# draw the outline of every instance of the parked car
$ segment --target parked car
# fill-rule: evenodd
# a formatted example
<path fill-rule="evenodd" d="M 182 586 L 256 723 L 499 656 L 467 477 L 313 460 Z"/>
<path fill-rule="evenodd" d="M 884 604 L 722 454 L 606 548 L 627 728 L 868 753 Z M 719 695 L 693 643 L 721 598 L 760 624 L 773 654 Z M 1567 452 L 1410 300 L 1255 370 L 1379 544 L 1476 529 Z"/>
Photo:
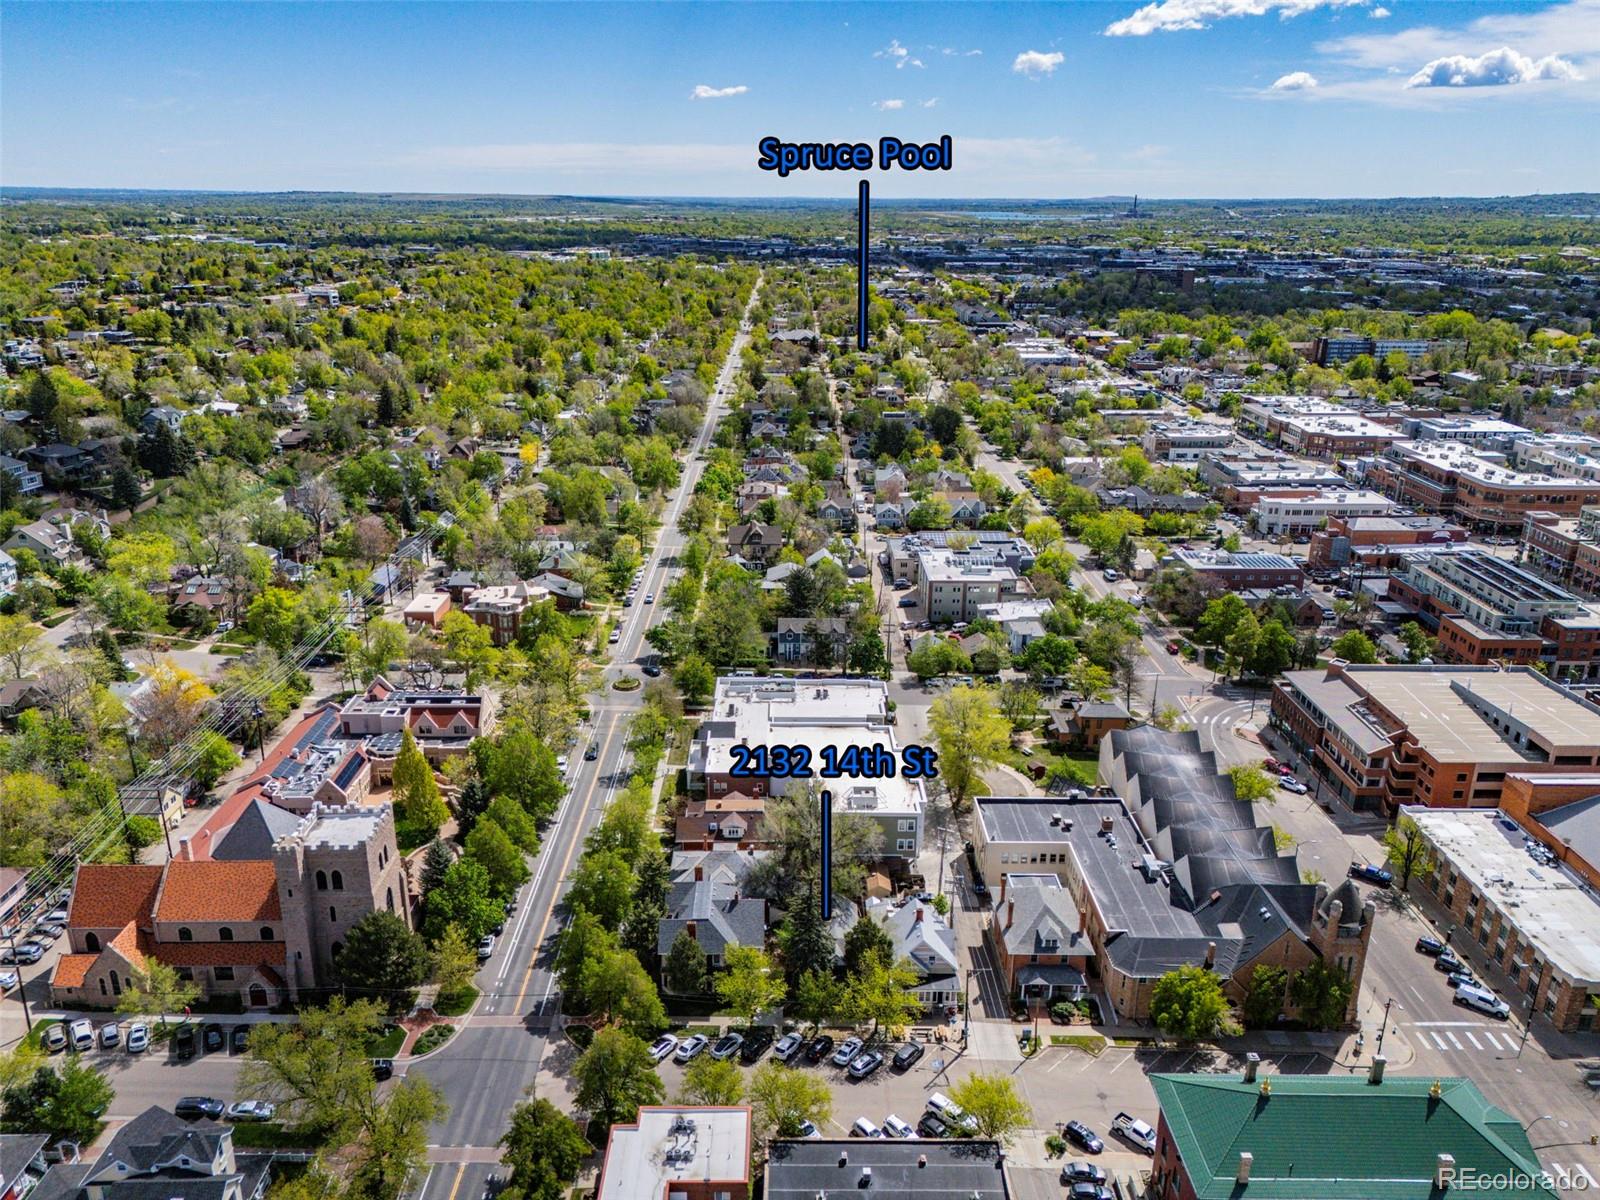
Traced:
<path fill-rule="evenodd" d="M 71 1048 L 75 1051 L 82 1052 L 92 1049 L 95 1043 L 95 1032 L 92 1023 L 86 1019 L 79 1019 L 71 1022 L 67 1032 Z"/>
<path fill-rule="evenodd" d="M 829 1035 L 823 1034 L 813 1038 L 806 1048 L 804 1056 L 807 1061 L 814 1064 L 822 1061 L 830 1055 L 835 1045 L 834 1039 Z"/>
<path fill-rule="evenodd" d="M 1301 795 L 1307 794 L 1310 789 L 1303 783 L 1294 777 L 1285 775 L 1281 777 L 1278 782 L 1279 787 L 1294 794 Z"/>
<path fill-rule="evenodd" d="M 673 1056 L 675 1062 L 681 1063 L 688 1063 L 706 1048 L 710 1039 L 705 1035 L 696 1034 L 681 1042 Z"/>
<path fill-rule="evenodd" d="M 1072 1184 L 1066 1194 L 1066 1200 L 1115 1200 L 1113 1193 L 1106 1187 L 1099 1185 L 1085 1182 Z"/>
<path fill-rule="evenodd" d="M 977 1121 L 961 1107 L 941 1092 L 932 1092 L 928 1097 L 926 1103 L 927 1108 L 938 1116 L 947 1126 L 964 1128 L 970 1133 L 977 1133 Z"/>
<path fill-rule="evenodd" d="M 1444 943 L 1434 938 L 1425 935 L 1418 938 L 1415 945 L 1415 949 L 1419 953 L 1435 957 L 1439 956 L 1445 949 Z"/>
<path fill-rule="evenodd" d="M 34 940 L 43 939 L 52 942 L 59 939 L 65 929 L 60 925 L 46 922 L 36 925 L 32 931 L 31 935 Z"/>
<path fill-rule="evenodd" d="M 1262 760 L 1262 768 L 1267 771 L 1276 774 L 1281 774 L 1283 769 L 1282 764 L 1273 758 L 1267 757 Z"/>
<path fill-rule="evenodd" d="M 731 1058 L 739 1052 L 745 1041 L 743 1035 L 735 1032 L 728 1032 L 718 1039 L 711 1049 L 711 1055 L 713 1059 L 724 1060 Z"/>
<path fill-rule="evenodd" d="M 1118 1112 L 1112 1122 L 1112 1131 L 1126 1141 L 1145 1153 L 1154 1154 L 1157 1137 L 1155 1129 L 1146 1122 L 1125 1112 Z"/>
<path fill-rule="evenodd" d="M 27 940 L 15 946 L 15 948 L 7 947 L 4 951 L 0 951 L 0 963 L 10 964 L 33 965 L 43 957 L 46 949 L 42 943 L 32 940 Z"/>
<path fill-rule="evenodd" d="M 907 1139 L 915 1139 L 917 1135 L 913 1127 L 896 1115 L 892 1113 L 885 1117 L 882 1127 L 886 1135 L 896 1138 Z"/>
<path fill-rule="evenodd" d="M 905 608 L 913 608 L 917 603 L 917 598 L 913 595 L 908 595 L 900 598 L 898 602 L 898 607 Z"/>
<path fill-rule="evenodd" d="M 1434 969 L 1442 973 L 1449 974 L 1464 969 L 1465 965 L 1447 946 L 1434 961 Z"/>
<path fill-rule="evenodd" d="M 775 1037 L 775 1031 L 769 1026 L 755 1026 L 745 1036 L 744 1044 L 740 1049 L 740 1060 L 748 1064 L 756 1062 L 772 1044 Z"/>
<path fill-rule="evenodd" d="M 216 1024 L 207 1024 L 202 1028 L 201 1035 L 202 1047 L 207 1054 L 223 1049 L 226 1043 L 225 1037 L 221 1026 Z"/>
<path fill-rule="evenodd" d="M 1106 568 L 1101 573 L 1103 579 L 1107 582 L 1115 582 L 1121 579 L 1121 575 L 1119 571 L 1111 568 Z"/>
<path fill-rule="evenodd" d="M 178 1100 L 172 1110 L 175 1116 L 186 1120 L 207 1119 L 216 1120 L 223 1116 L 227 1107 L 221 1100 L 207 1096 L 185 1096 Z"/>
<path fill-rule="evenodd" d="M 679 1047 L 679 1040 L 676 1036 L 669 1034 L 663 1034 L 651 1044 L 650 1051 L 652 1061 L 659 1063 L 674 1052 Z"/>
<path fill-rule="evenodd" d="M 1081 1160 L 1069 1162 L 1063 1166 L 1060 1179 L 1061 1183 L 1065 1185 L 1084 1183 L 1096 1185 L 1105 1185 L 1109 1177 L 1104 1169 L 1096 1165 Z"/>
<path fill-rule="evenodd" d="M 178 1060 L 186 1060 L 194 1057 L 196 1050 L 196 1032 L 194 1026 L 186 1022 L 178 1027 L 172 1038 L 173 1052 Z"/>
<path fill-rule="evenodd" d="M 925 1052 L 925 1047 L 919 1042 L 907 1042 L 896 1051 L 892 1060 L 893 1068 L 898 1071 L 905 1071 L 921 1059 Z"/>
<path fill-rule="evenodd" d="M 1081 1121 L 1071 1120 L 1062 1125 L 1063 1134 L 1071 1143 L 1092 1154 L 1101 1154 L 1104 1149 L 1104 1142 Z"/>
<path fill-rule="evenodd" d="M 8 991 L 16 986 L 19 980 L 18 972 L 7 970 L 5 971 L 0 971 L 0 992 Z"/>
<path fill-rule="evenodd" d="M 839 1046 L 832 1056 L 830 1060 L 834 1066 L 845 1067 L 861 1052 L 865 1044 L 859 1037 L 849 1037 Z"/>
<path fill-rule="evenodd" d="M 230 1048 L 232 1054 L 243 1054 L 247 1049 L 252 1026 L 241 1024 L 233 1028 L 230 1037 Z"/>
<path fill-rule="evenodd" d="M 652 662 L 646 664 L 641 668 L 644 675 L 654 678 L 662 676 L 662 667 L 656 663 Z M 592 754 L 587 757 L 595 757 L 597 754 Z"/>
<path fill-rule="evenodd" d="M 58 1023 L 50 1026 L 45 1030 L 42 1039 L 44 1045 L 47 1051 L 52 1054 L 64 1051 L 68 1043 L 66 1030 L 64 1026 Z"/>
<path fill-rule="evenodd" d="M 1351 864 L 1348 873 L 1349 877 L 1382 888 L 1387 888 L 1391 886 L 1394 878 L 1392 872 L 1371 864 Z"/>
<path fill-rule="evenodd" d="M 375 1081 L 382 1082 L 392 1078 L 394 1071 L 393 1059 L 385 1058 L 376 1058 L 371 1061 L 372 1070 Z"/>
<path fill-rule="evenodd" d="M 774 1057 L 781 1061 L 788 1062 L 797 1055 L 805 1044 L 805 1038 L 800 1033 L 789 1033 L 777 1041 L 773 1051 Z"/>
<path fill-rule="evenodd" d="M 805 1120 L 800 1123 L 799 1130 L 799 1136 L 808 1139 L 821 1139 L 821 1133 L 817 1126 L 811 1120 Z"/>
<path fill-rule="evenodd" d="M 621 627 L 613 627 L 608 636 L 608 644 L 616 644 L 620 641 L 621 635 Z"/>
<path fill-rule="evenodd" d="M 951 1136 L 950 1128 L 935 1113 L 929 1112 L 923 1115 L 916 1127 L 920 1136 L 928 1138 L 943 1139 Z"/>
<path fill-rule="evenodd" d="M 109 1022 L 100 1028 L 98 1037 L 101 1049 L 112 1049 L 118 1047 L 121 1043 L 121 1028 L 116 1022 Z"/>
<path fill-rule="evenodd" d="M 853 1122 L 850 1131 L 850 1137 L 875 1138 L 881 1138 L 885 1135 L 880 1128 L 868 1119 L 860 1117 Z"/>
<path fill-rule="evenodd" d="M 1181 653 L 1181 645 L 1176 641 L 1167 641 L 1165 648 L 1169 655 L 1177 655 Z"/>
<path fill-rule="evenodd" d="M 476 950 L 477 960 L 481 963 L 488 961 L 492 957 L 496 941 L 495 934 L 486 934 L 479 940 Z"/>
<path fill-rule="evenodd" d="M 275 1105 L 269 1101 L 247 1100 L 231 1104 L 226 1111 L 226 1119 L 232 1122 L 246 1123 L 270 1121 L 275 1113 Z"/>
<path fill-rule="evenodd" d="M 850 1076 L 856 1079 L 865 1079 L 874 1073 L 883 1065 L 884 1056 L 876 1051 L 867 1051 L 851 1061 L 847 1069 Z"/>
<path fill-rule="evenodd" d="M 125 1041 L 125 1046 L 128 1053 L 141 1053 L 148 1049 L 149 1037 L 148 1027 L 142 1023 L 135 1023 L 129 1027 L 128 1033 Z"/>
<path fill-rule="evenodd" d="M 893 580 L 893 587 L 898 590 L 911 587 L 910 581 L 904 577 L 898 577 Z"/>
<path fill-rule="evenodd" d="M 1447 978 L 1447 985 L 1453 989 L 1458 989 L 1464 985 L 1469 986 L 1478 986 L 1478 982 L 1469 969 L 1463 969 L 1451 973 Z"/>
<path fill-rule="evenodd" d="M 1464 985 L 1457 988 L 1453 1000 L 1455 1004 L 1465 1006 L 1500 1020 L 1509 1020 L 1510 1008 L 1508 1004 L 1483 987 L 1472 985 Z"/>

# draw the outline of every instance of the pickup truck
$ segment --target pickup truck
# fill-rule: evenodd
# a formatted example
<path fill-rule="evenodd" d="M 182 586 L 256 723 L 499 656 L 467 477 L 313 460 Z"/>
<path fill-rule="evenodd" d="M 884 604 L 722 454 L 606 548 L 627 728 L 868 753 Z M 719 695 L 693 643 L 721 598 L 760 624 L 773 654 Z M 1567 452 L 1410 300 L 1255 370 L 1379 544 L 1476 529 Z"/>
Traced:
<path fill-rule="evenodd" d="M 1118 1112 L 1112 1122 L 1112 1132 L 1146 1153 L 1154 1154 L 1156 1146 L 1156 1132 L 1149 1124 L 1124 1112 Z"/>

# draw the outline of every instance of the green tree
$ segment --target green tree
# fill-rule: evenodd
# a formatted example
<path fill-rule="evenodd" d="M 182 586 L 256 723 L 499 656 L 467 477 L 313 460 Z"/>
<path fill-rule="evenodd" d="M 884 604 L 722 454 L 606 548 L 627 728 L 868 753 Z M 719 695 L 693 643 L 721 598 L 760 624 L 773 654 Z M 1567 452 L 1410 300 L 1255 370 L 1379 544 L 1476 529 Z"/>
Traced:
<path fill-rule="evenodd" d="M 684 1072 L 676 1101 L 681 1104 L 716 1106 L 730 1106 L 738 1104 L 744 1097 L 743 1076 L 737 1064 L 731 1060 L 718 1060 L 704 1053 L 691 1062 Z"/>
<path fill-rule="evenodd" d="M 72 1054 L 56 1067 L 40 1067 L 29 1081 L 9 1087 L 0 1098 L 0 1130 L 10 1133 L 44 1133 L 54 1140 L 69 1140 L 88 1146 L 100 1132 L 100 1123 L 114 1096 L 114 1090 L 100 1069 Z"/>
<path fill-rule="evenodd" d="M 421 1074 L 402 1079 L 382 1104 L 370 1106 L 362 1115 L 346 1200 L 393 1200 L 426 1163 L 428 1129 L 446 1115 L 448 1107 L 439 1089 Z"/>
<path fill-rule="evenodd" d="M 685 928 L 676 935 L 662 969 L 663 981 L 668 991 L 676 995 L 691 996 L 704 995 L 707 989 L 707 956 L 697 939 Z"/>
<path fill-rule="evenodd" d="M 504 913 L 503 903 L 495 899 L 487 870 L 477 861 L 461 859 L 447 870 L 441 883 L 426 898 L 425 907 L 424 932 L 430 942 L 437 944 L 449 927 L 456 926 L 468 940 L 475 943 L 502 921 Z"/>
<path fill-rule="evenodd" d="M 687 704 L 701 704 L 711 697 L 715 685 L 716 675 L 709 664 L 700 656 L 692 654 L 679 661 L 672 671 L 672 676 Z"/>
<path fill-rule="evenodd" d="M 615 1020 L 641 1037 L 652 1037 L 666 1026 L 667 1019 L 657 988 L 638 960 L 631 952 L 616 946 L 615 942 L 586 960 L 580 972 L 580 990 L 591 1011 L 609 1021 Z"/>
<path fill-rule="evenodd" d="M 1224 1027 L 1228 1006 L 1219 981 L 1213 973 L 1200 966 L 1186 965 L 1161 975 L 1152 989 L 1150 1011 L 1152 1020 L 1164 1032 L 1190 1041 L 1211 1037 Z"/>
<path fill-rule="evenodd" d="M 496 796 L 488 805 L 484 817 L 503 830 L 519 850 L 528 854 L 536 854 L 540 846 L 540 838 L 536 821 L 510 796 Z"/>
<path fill-rule="evenodd" d="M 1407 890 L 1413 877 L 1431 875 L 1434 869 L 1434 858 L 1420 828 L 1412 818 L 1401 814 L 1394 825 L 1385 830 L 1383 837 L 1387 864 L 1398 878 L 1401 892 Z"/>
<path fill-rule="evenodd" d="M 769 1058 L 752 1075 L 748 1086 L 754 1126 L 762 1139 L 800 1137 L 807 1121 L 821 1129 L 831 1118 L 833 1110 L 831 1090 L 825 1080 L 816 1074 L 796 1070 Z"/>
<path fill-rule="evenodd" d="M 364 1116 L 372 1111 L 375 1089 L 368 1048 L 383 1022 L 384 1008 L 372 1000 L 350 1001 L 335 996 L 324 1008 L 302 1008 L 297 1024 L 269 1023 L 256 1026 L 250 1038 L 248 1057 L 240 1073 L 240 1093 L 276 1102 L 284 1119 L 318 1134 L 339 1139 L 353 1136 Z"/>
<path fill-rule="evenodd" d="M 503 1153 L 500 1162 L 509 1172 L 508 1184 L 498 1193 L 505 1200 L 564 1200 L 593 1149 L 585 1137 L 581 1126 L 549 1101 L 541 1098 L 519 1103 L 511 1112 L 509 1127 L 499 1140 Z"/>
<path fill-rule="evenodd" d="M 713 982 L 716 996 L 748 1025 L 752 1024 L 756 1016 L 782 1003 L 787 993 L 782 973 L 777 970 L 768 954 L 759 947 L 730 945 L 724 954 L 724 969 L 717 974 Z"/>
<path fill-rule="evenodd" d="M 950 1098 L 974 1119 L 977 1136 L 996 1139 L 1009 1146 L 1019 1130 L 1026 1127 L 1032 1119 L 1032 1110 L 1016 1089 L 1011 1077 L 999 1074 L 972 1074 L 950 1087 Z"/>
<path fill-rule="evenodd" d="M 199 996 L 199 989 L 197 985 L 180 977 L 175 968 L 152 958 L 146 958 L 143 967 L 131 967 L 126 985 L 117 1003 L 117 1012 L 128 1016 L 157 1017 L 163 1027 L 167 1014 L 181 1012 L 195 1003 Z"/>
<path fill-rule="evenodd" d="M 1397 631 L 1397 637 L 1405 645 L 1410 663 L 1416 663 L 1432 655 L 1434 647 L 1434 639 L 1428 635 L 1416 621 L 1408 621 L 1401 625 Z"/>
<path fill-rule="evenodd" d="M 464 860 L 479 864 L 488 875 L 491 895 L 502 903 L 510 899 L 529 877 L 530 871 L 524 856 L 503 828 L 486 816 L 479 820 L 466 840 Z"/>
<path fill-rule="evenodd" d="M 231 743 L 219 733 L 208 730 L 200 735 L 193 768 L 194 776 L 202 788 L 208 790 L 215 786 L 220 778 L 239 764 L 241 760 Z"/>
<path fill-rule="evenodd" d="M 456 860 L 449 846 L 441 839 L 436 839 L 430 842 L 424 855 L 419 881 L 422 895 L 424 899 L 442 882 L 446 873 Z"/>
<path fill-rule="evenodd" d="M 920 977 L 907 963 L 892 963 L 887 956 L 875 951 L 867 955 L 858 974 L 848 980 L 842 1009 L 857 1023 L 871 1021 L 875 1037 L 880 1027 L 898 1029 L 915 1020 L 922 1010 L 922 1003 L 915 993 Z"/>
<path fill-rule="evenodd" d="M 794 990 L 792 1008 L 796 1015 L 816 1027 L 831 1024 L 843 1007 L 845 1000 L 844 985 L 834 978 L 830 971 L 811 971 L 801 976 Z"/>
<path fill-rule="evenodd" d="M 626 918 L 632 902 L 635 879 L 632 864 L 618 851 L 603 850 L 584 853 L 572 877 L 568 903 L 580 905 L 600 919 L 607 929 L 614 931 L 620 928 Z"/>
<path fill-rule="evenodd" d="M 929 635 L 919 640 L 906 659 L 907 668 L 923 680 L 964 671 L 971 669 L 971 661 L 959 647 L 946 639 Z"/>
<path fill-rule="evenodd" d="M 1261 633 L 1260 625 L 1253 613 L 1246 613 L 1235 626 L 1224 645 L 1225 657 L 1230 674 L 1243 675 L 1248 664 L 1254 660 L 1257 654 Z"/>
<path fill-rule="evenodd" d="M 335 973 L 346 994 L 359 999 L 370 999 L 384 1005 L 391 1017 L 403 1014 L 415 1004 L 418 988 L 428 977 L 432 965 L 428 950 L 421 937 L 410 929 L 404 920 L 393 912 L 378 910 L 368 914 L 349 929 L 334 961 Z"/>
<path fill-rule="evenodd" d="M 876 954 L 887 960 L 892 958 L 894 951 L 894 942 L 881 923 L 869 916 L 864 915 L 858 918 L 847 931 L 844 939 L 843 952 L 844 968 L 847 976 L 854 976 L 862 971 L 869 956 Z"/>
<path fill-rule="evenodd" d="M 433 951 L 433 978 L 442 997 L 459 997 L 472 983 L 479 966 L 474 946 L 469 942 L 460 928 L 452 925 L 445 929 Z"/>
<path fill-rule="evenodd" d="M 1305 1023 L 1319 1029 L 1334 1029 L 1344 1024 L 1353 986 L 1351 979 L 1339 968 L 1321 959 L 1316 959 L 1296 973 L 1290 982 L 1289 997 Z"/>
<path fill-rule="evenodd" d="M 432 770 L 407 727 L 403 732 L 402 744 L 393 769 L 392 797 L 396 815 L 397 835 L 401 843 L 415 845 L 433 837 L 449 815 Z"/>
<path fill-rule="evenodd" d="M 1236 799 L 1249 803 L 1264 801 L 1271 801 L 1275 799 L 1275 783 L 1262 768 L 1253 764 L 1238 764 L 1228 768 L 1227 772 L 1233 782 Z"/>
<path fill-rule="evenodd" d="M 1331 645 L 1330 652 L 1332 657 L 1343 659 L 1352 664 L 1371 664 L 1377 662 L 1377 649 L 1371 639 L 1364 633 L 1359 630 L 1350 630 L 1338 637 Z"/>
<path fill-rule="evenodd" d="M 1210 600 L 1195 627 L 1194 640 L 1204 645 L 1223 646 L 1241 621 L 1250 614 L 1250 609 L 1241 596 L 1231 592 Z"/>
<path fill-rule="evenodd" d="M 929 711 L 929 726 L 938 749 L 940 774 L 956 812 L 964 810 L 983 785 L 983 771 L 1001 761 L 1010 747 L 1010 728 L 1005 718 L 997 709 L 993 692 L 986 688 L 957 687 L 933 703 Z"/>
<path fill-rule="evenodd" d="M 1271 678 L 1288 669 L 1293 664 L 1297 650 L 1295 635 L 1276 619 L 1267 621 L 1262 625 L 1252 654 L 1245 667 L 1248 673 L 1259 678 Z"/>
<path fill-rule="evenodd" d="M 1242 1020 L 1247 1028 L 1258 1029 L 1273 1026 L 1284 1007 L 1288 980 L 1287 972 L 1281 967 L 1262 963 L 1254 967 L 1241 1007 Z"/>
<path fill-rule="evenodd" d="M 832 973 L 835 951 L 833 936 L 822 917 L 817 897 L 813 894 L 800 899 L 791 906 L 779 934 L 786 977 L 792 990 L 801 978 L 810 973 Z"/>
<path fill-rule="evenodd" d="M 651 1059 L 648 1046 L 634 1034 L 618 1028 L 604 1028 L 597 1032 L 590 1046 L 574 1063 L 573 1075 L 577 1084 L 576 1105 L 605 1127 L 636 1118 L 640 1105 L 659 1104 L 664 1096 L 664 1087 Z"/>

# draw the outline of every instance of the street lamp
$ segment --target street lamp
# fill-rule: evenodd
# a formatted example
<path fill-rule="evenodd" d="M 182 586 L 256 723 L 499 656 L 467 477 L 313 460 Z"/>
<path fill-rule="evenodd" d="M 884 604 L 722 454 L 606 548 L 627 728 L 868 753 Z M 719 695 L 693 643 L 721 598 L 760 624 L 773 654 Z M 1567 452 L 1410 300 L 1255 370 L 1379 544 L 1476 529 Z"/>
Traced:
<path fill-rule="evenodd" d="M 258 703 L 254 706 L 252 714 L 257 734 L 258 744 L 258 761 L 264 765 L 264 726 L 263 721 L 265 713 L 263 707 Z"/>
<path fill-rule="evenodd" d="M 1385 1003 L 1384 1014 L 1380 1027 L 1374 1050 L 1375 1056 L 1382 1054 L 1385 1036 L 1388 1030 L 1388 1024 L 1391 1007 L 1400 1007 L 1403 1012 L 1403 1006 L 1397 1006 L 1394 1000 L 1391 996 Z"/>

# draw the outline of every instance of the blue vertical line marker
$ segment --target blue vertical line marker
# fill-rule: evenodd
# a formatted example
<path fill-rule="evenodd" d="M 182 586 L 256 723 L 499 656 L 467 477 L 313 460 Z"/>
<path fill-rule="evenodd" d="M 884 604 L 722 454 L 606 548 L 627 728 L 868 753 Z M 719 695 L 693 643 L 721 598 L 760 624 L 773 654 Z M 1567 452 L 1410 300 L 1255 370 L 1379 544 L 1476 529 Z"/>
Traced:
<path fill-rule="evenodd" d="M 821 812 L 820 814 L 821 842 L 821 913 L 824 920 L 831 920 L 831 793 L 825 790 L 820 793 Z"/>
<path fill-rule="evenodd" d="M 861 180 L 858 188 L 858 347 L 862 352 L 868 349 L 868 249 L 870 218 L 870 189 L 868 180 Z"/>

